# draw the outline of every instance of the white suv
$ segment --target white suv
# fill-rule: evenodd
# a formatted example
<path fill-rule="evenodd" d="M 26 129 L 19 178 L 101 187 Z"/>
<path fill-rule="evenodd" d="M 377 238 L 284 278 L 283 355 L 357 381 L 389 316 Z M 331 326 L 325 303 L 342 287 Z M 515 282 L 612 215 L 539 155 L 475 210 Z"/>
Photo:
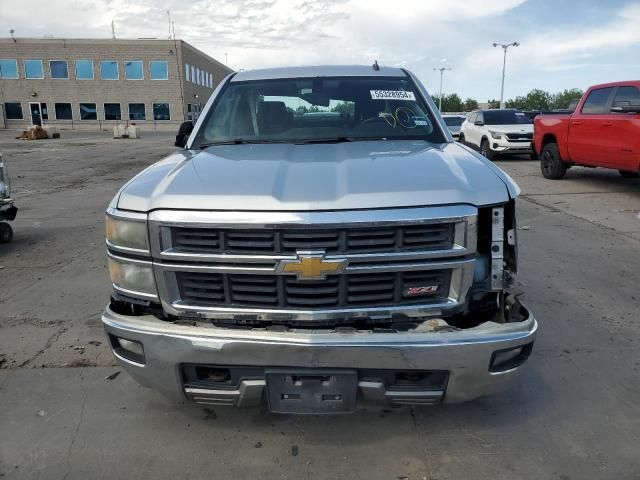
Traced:
<path fill-rule="evenodd" d="M 505 153 L 516 154 L 527 154 L 534 157 L 536 152 L 532 149 L 533 125 L 526 113 L 511 109 L 494 109 L 492 110 L 478 110 L 470 112 L 461 127 L 459 141 L 476 148 L 487 158 L 494 159 L 497 155 Z"/>

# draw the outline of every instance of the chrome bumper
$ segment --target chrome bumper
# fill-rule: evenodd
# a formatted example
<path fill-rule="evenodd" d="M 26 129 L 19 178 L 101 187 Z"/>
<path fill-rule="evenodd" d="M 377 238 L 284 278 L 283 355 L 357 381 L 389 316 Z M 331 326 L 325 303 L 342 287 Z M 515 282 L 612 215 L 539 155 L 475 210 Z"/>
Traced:
<path fill-rule="evenodd" d="M 421 331 L 384 333 L 361 331 L 351 333 L 248 330 L 234 330 L 203 324 L 197 326 L 169 323 L 150 316 L 123 316 L 107 308 L 102 315 L 103 324 L 113 346 L 113 339 L 117 337 L 142 343 L 144 350 L 144 361 L 135 362 L 113 351 L 123 368 L 142 384 L 180 401 L 186 398 L 200 403 L 245 406 L 260 404 L 264 399 L 266 383 L 264 379 L 245 379 L 233 389 L 185 388 L 181 372 L 182 365 L 188 364 L 275 368 L 334 369 L 434 370 L 448 372 L 448 380 L 443 390 L 403 392 L 388 388 L 381 382 L 362 379 L 358 382 L 358 395 L 366 400 L 402 404 L 457 403 L 497 393 L 520 371 L 519 366 L 498 372 L 489 371 L 495 352 L 532 344 L 536 336 L 537 322 L 529 312 L 523 321 L 503 324 L 488 322 L 474 328 L 455 331 Z"/>

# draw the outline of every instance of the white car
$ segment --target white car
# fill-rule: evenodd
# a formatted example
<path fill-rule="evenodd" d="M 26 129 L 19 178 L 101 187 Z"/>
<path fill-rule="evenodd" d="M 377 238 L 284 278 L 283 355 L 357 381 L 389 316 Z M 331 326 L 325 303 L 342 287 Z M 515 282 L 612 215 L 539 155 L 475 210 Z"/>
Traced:
<path fill-rule="evenodd" d="M 514 109 L 494 109 L 490 110 L 478 110 L 470 112 L 460 128 L 459 141 L 477 149 L 488 159 L 494 159 L 497 155 L 506 153 L 511 154 L 526 154 L 534 158 L 536 152 L 532 149 L 533 125 L 525 113 Z"/>
<path fill-rule="evenodd" d="M 461 126 L 464 121 L 466 117 L 465 114 L 446 114 L 446 113 L 441 115 L 453 138 L 457 141 L 459 137 Z"/>

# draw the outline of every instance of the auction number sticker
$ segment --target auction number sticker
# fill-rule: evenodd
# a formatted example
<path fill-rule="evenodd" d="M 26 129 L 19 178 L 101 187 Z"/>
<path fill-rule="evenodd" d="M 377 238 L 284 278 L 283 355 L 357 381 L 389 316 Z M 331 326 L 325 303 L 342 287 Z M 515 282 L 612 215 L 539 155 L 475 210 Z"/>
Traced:
<path fill-rule="evenodd" d="M 398 100 L 415 101 L 415 96 L 413 92 L 407 91 L 401 91 L 379 90 L 370 90 L 371 98 L 375 100 Z"/>

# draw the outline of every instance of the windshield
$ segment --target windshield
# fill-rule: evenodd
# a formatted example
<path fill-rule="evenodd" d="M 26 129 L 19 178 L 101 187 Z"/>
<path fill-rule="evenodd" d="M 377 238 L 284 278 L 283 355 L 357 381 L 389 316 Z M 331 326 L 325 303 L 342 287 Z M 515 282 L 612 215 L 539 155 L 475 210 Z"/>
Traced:
<path fill-rule="evenodd" d="M 204 121 L 194 143 L 195 147 L 218 143 L 295 143 L 367 140 L 402 139 L 420 139 L 436 143 L 446 141 L 428 108 L 411 80 L 404 77 L 359 77 L 315 78 L 230 82 L 225 88 Z"/>
<path fill-rule="evenodd" d="M 497 110 L 493 111 L 489 110 L 485 110 L 483 113 L 485 125 L 503 125 L 526 124 L 532 123 L 528 116 L 523 112 L 507 110 Z"/>
<path fill-rule="evenodd" d="M 465 117 L 448 117 L 444 116 L 443 119 L 446 125 L 449 126 L 461 126 L 465 119 Z"/>

